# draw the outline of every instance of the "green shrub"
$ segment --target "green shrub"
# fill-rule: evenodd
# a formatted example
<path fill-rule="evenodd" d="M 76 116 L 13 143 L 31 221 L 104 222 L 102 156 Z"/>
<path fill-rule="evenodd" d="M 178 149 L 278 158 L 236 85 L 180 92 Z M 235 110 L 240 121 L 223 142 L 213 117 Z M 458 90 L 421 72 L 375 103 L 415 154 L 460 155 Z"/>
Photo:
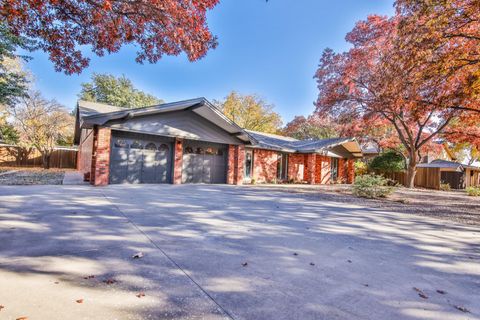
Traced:
<path fill-rule="evenodd" d="M 445 191 L 451 191 L 451 187 L 449 183 L 440 183 L 440 190 Z"/>
<path fill-rule="evenodd" d="M 480 187 L 467 187 L 466 190 L 467 194 L 470 196 L 480 196 Z"/>
<path fill-rule="evenodd" d="M 377 172 L 386 173 L 400 172 L 404 170 L 405 165 L 404 164 L 404 158 L 399 154 L 395 152 L 389 151 L 378 156 L 373 159 L 369 165 L 370 169 Z"/>
<path fill-rule="evenodd" d="M 372 174 L 368 174 L 356 177 L 352 190 L 353 194 L 360 197 L 369 198 L 383 198 L 389 195 L 394 192 L 395 188 L 394 186 L 389 186 L 389 179 L 384 178 L 383 176 Z"/>

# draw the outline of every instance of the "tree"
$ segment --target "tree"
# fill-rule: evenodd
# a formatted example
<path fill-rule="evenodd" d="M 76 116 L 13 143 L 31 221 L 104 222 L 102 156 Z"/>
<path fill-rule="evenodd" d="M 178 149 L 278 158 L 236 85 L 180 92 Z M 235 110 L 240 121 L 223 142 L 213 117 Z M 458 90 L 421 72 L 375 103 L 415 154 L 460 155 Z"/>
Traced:
<path fill-rule="evenodd" d="M 408 162 L 408 186 L 413 188 L 417 165 L 422 152 L 435 147 L 434 138 L 442 134 L 452 121 L 467 116 L 467 110 L 458 106 L 471 105 L 473 100 L 478 102 L 478 98 L 464 92 L 460 88 L 464 83 L 455 82 L 454 78 L 442 76 L 439 72 L 438 77 L 429 78 L 425 77 L 425 70 L 433 63 L 429 51 L 405 47 L 399 44 L 399 22 L 401 17 L 397 16 L 390 18 L 370 15 L 367 20 L 358 22 L 346 38 L 353 46 L 348 52 L 336 53 L 328 49 L 324 51 L 320 64 L 315 76 L 320 93 L 316 103 L 317 111 L 322 115 L 328 115 L 338 119 L 346 118 L 351 120 L 351 126 L 373 127 L 377 123 L 384 125 L 395 134 L 395 139 L 402 148 Z"/>
<path fill-rule="evenodd" d="M 9 106 L 14 105 L 18 98 L 26 95 L 28 87 L 28 82 L 26 74 L 22 72 L 19 59 L 21 58 L 15 54 L 16 47 L 26 48 L 25 40 L 17 36 L 12 35 L 5 26 L 4 24 L 0 23 L 0 105 Z"/>
<path fill-rule="evenodd" d="M 104 103 L 120 107 L 131 108 L 144 107 L 158 104 L 164 102 L 152 95 L 143 92 L 135 88 L 130 80 L 124 76 L 116 78 L 115 76 L 107 74 L 93 74 L 89 83 L 82 83 L 82 89 L 78 97 L 83 100 Z"/>
<path fill-rule="evenodd" d="M 19 134 L 20 138 L 19 145 L 27 149 L 34 147 L 41 153 L 44 168 L 48 170 L 51 155 L 58 142 L 65 139 L 72 134 L 74 121 L 65 108 L 53 100 L 46 100 L 37 92 L 33 92 L 27 97 L 23 98 L 19 104 L 13 109 L 14 125 Z"/>
<path fill-rule="evenodd" d="M 322 139 L 338 137 L 340 133 L 335 123 L 330 119 L 332 118 L 324 117 L 322 118 L 315 114 L 313 114 L 306 118 L 303 116 L 297 116 L 282 129 L 283 134 L 300 140 L 311 139 Z"/>
<path fill-rule="evenodd" d="M 118 52 L 125 44 L 132 44 L 138 47 L 136 61 L 140 63 L 146 61 L 154 64 L 164 55 L 178 55 L 184 51 L 190 61 L 194 61 L 205 56 L 208 50 L 216 47 L 217 39 L 211 33 L 207 25 L 206 12 L 216 6 L 219 0 L 200 0 L 190 1 L 180 0 L 162 1 L 154 0 L 134 1 L 112 0 L 99 1 L 95 0 L 66 0 L 62 1 L 50 0 L 27 1 L 3 0 L 0 4 L 0 14 L 13 35 L 26 37 L 34 43 L 33 47 L 47 52 L 57 71 L 63 71 L 68 74 L 79 73 L 89 64 L 89 60 L 81 50 L 81 46 L 89 46 L 96 55 L 102 56 L 106 53 Z"/>
<path fill-rule="evenodd" d="M 390 173 L 399 172 L 403 171 L 405 167 L 404 160 L 403 156 L 394 151 L 390 151 L 382 154 L 374 158 L 369 165 L 371 170 L 377 171 L 383 173 Z"/>
<path fill-rule="evenodd" d="M 269 133 L 276 133 L 280 130 L 282 123 L 280 115 L 274 111 L 274 105 L 269 104 L 257 96 L 255 95 L 241 95 L 234 91 L 233 91 L 222 102 L 216 101 L 214 102 L 223 112 L 226 116 L 241 127 L 245 129 Z"/>

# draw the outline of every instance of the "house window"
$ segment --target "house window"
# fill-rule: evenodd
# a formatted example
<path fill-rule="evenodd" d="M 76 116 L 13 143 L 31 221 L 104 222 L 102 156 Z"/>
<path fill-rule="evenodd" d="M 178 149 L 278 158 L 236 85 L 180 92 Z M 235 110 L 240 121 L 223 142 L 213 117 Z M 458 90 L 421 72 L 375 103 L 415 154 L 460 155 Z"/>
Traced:
<path fill-rule="evenodd" d="M 288 166 L 288 154 L 284 153 L 278 153 L 277 158 L 277 179 L 280 180 L 287 180 Z"/>
<path fill-rule="evenodd" d="M 331 158 L 331 178 L 332 182 L 336 182 L 338 178 L 338 169 L 339 163 L 338 158 Z"/>
<path fill-rule="evenodd" d="M 251 150 L 246 150 L 245 153 L 245 176 L 246 178 L 250 178 L 252 177 L 253 165 L 253 151 Z"/>

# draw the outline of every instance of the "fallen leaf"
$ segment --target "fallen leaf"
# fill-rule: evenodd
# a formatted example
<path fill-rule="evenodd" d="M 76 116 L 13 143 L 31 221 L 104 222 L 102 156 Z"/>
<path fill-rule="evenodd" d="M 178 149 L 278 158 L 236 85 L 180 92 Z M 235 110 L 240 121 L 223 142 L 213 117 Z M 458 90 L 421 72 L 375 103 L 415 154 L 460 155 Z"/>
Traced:
<path fill-rule="evenodd" d="M 362 284 L 366 287 L 369 287 L 369 284 Z"/>
<path fill-rule="evenodd" d="M 0 305 L 0 311 L 4 308 L 6 308 L 2 305 Z"/>
<path fill-rule="evenodd" d="M 466 308 L 464 306 L 460 306 L 456 305 L 454 307 L 459 310 L 465 313 L 470 313 L 470 311 Z"/>
<path fill-rule="evenodd" d="M 437 289 L 436 292 L 443 295 L 444 294 L 445 294 L 447 293 L 443 290 Z"/>
<path fill-rule="evenodd" d="M 16 318 L 16 320 L 28 320 L 28 317 L 18 317 L 20 318 Z"/>
<path fill-rule="evenodd" d="M 57 281 L 55 281 L 54 284 L 59 284 L 59 282 Z"/>
<path fill-rule="evenodd" d="M 139 298 L 146 296 L 145 295 L 145 293 L 141 292 L 135 295 Z"/>
<path fill-rule="evenodd" d="M 80 299 L 76 300 L 76 302 L 80 304 L 83 303 L 84 299 Z"/>
<path fill-rule="evenodd" d="M 417 292 L 420 297 L 424 299 L 428 299 L 428 297 L 422 290 L 415 287 L 412 288 Z"/>
<path fill-rule="evenodd" d="M 352 261 L 351 260 L 347 260 L 348 263 L 352 263 Z"/>
<path fill-rule="evenodd" d="M 143 257 L 145 255 L 141 252 L 139 252 L 132 256 L 133 259 L 138 259 Z"/>
<path fill-rule="evenodd" d="M 311 266 L 315 266 L 315 263 L 311 262 L 310 263 Z"/>
<path fill-rule="evenodd" d="M 293 253 L 294 256 L 298 256 L 298 253 L 294 252 L 296 253 Z"/>
<path fill-rule="evenodd" d="M 248 266 L 248 264 L 249 263 L 245 262 L 243 263 L 242 264 L 243 268 L 244 267 Z"/>
<path fill-rule="evenodd" d="M 108 285 L 113 284 L 117 282 L 115 279 L 110 279 L 112 278 L 104 280 L 103 281 L 104 283 Z"/>
<path fill-rule="evenodd" d="M 85 276 L 84 279 L 91 279 L 96 277 L 93 275 L 88 275 L 90 276 Z"/>

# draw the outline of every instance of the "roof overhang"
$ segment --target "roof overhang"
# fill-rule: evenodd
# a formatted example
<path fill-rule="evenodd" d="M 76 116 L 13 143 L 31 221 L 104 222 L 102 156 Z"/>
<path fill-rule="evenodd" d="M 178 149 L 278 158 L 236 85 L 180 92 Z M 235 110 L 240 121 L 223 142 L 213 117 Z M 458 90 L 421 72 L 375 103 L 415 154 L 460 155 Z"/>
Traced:
<path fill-rule="evenodd" d="M 150 107 L 124 110 L 112 112 L 96 114 L 90 116 L 82 117 L 80 125 L 83 128 L 91 128 L 95 126 L 105 126 L 108 122 L 116 120 L 126 120 L 134 118 L 178 111 L 189 110 L 204 118 L 242 141 L 250 143 L 252 141 L 251 138 L 244 130 L 229 119 L 217 108 L 207 100 L 204 98 L 197 98 L 199 99 L 194 99 L 171 103 L 168 103 Z"/>

